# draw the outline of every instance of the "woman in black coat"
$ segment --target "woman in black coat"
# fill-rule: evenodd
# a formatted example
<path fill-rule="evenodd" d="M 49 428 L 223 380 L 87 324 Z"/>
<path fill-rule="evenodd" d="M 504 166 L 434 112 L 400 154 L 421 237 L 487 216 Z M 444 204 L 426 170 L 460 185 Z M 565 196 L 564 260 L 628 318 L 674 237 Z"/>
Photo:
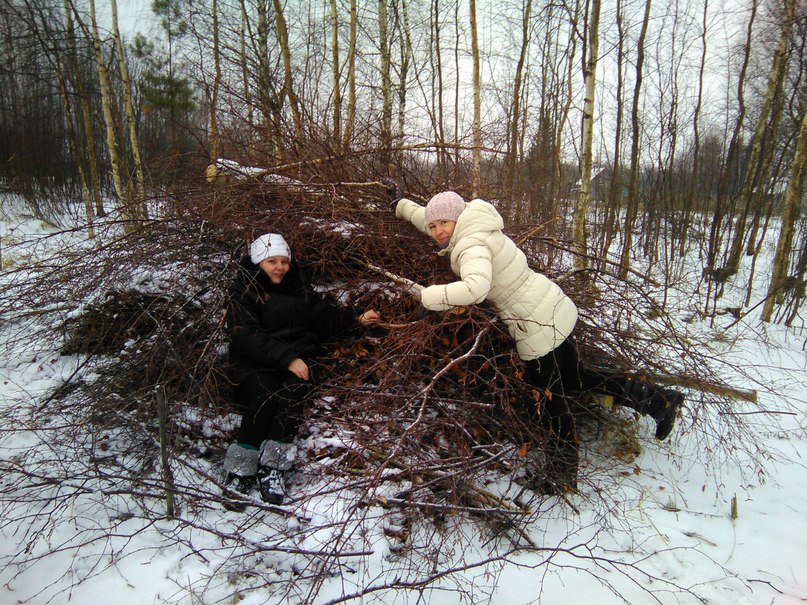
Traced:
<path fill-rule="evenodd" d="M 312 365 L 315 359 L 324 353 L 323 342 L 358 325 L 370 325 L 378 322 L 380 315 L 372 309 L 358 315 L 356 310 L 336 305 L 309 288 L 296 264 L 292 264 L 290 250 L 285 240 L 279 234 L 265 234 L 252 243 L 249 256 L 241 262 L 238 274 L 231 287 L 228 314 L 230 346 L 231 377 L 235 387 L 235 401 L 244 411 L 235 443 L 230 445 L 225 456 L 226 484 L 228 489 L 248 493 L 257 479 L 262 499 L 275 504 L 280 504 L 286 495 L 281 474 L 291 468 L 296 451 L 293 442 L 302 419 L 302 407 L 313 389 Z"/>

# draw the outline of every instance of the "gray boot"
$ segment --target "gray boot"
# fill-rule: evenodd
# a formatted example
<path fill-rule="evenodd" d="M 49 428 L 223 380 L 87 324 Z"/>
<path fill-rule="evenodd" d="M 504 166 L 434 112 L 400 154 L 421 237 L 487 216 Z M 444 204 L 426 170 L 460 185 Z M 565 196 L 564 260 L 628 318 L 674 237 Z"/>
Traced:
<path fill-rule="evenodd" d="M 231 443 L 228 448 L 224 460 L 224 469 L 229 473 L 242 477 L 253 477 L 257 475 L 259 458 L 260 452 L 255 449 L 249 449 L 242 446 L 237 443 Z"/>
<path fill-rule="evenodd" d="M 259 467 L 266 467 L 283 471 L 287 471 L 292 468 L 297 457 L 297 445 L 293 443 L 286 443 L 273 440 L 265 440 L 261 445 L 260 459 L 259 457 Z"/>
<path fill-rule="evenodd" d="M 224 494 L 226 498 L 238 500 L 241 496 L 249 494 L 255 484 L 258 471 L 259 450 L 246 448 L 236 443 L 231 443 L 225 455 L 223 464 L 226 475 L 224 485 Z M 243 510 L 243 505 L 229 503 L 224 506 L 231 510 Z"/>

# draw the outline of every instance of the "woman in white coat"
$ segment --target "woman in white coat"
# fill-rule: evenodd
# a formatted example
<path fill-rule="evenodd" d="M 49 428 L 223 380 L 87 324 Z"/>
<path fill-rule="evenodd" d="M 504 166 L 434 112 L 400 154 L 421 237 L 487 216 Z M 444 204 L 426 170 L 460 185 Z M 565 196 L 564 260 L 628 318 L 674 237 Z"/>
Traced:
<path fill-rule="evenodd" d="M 527 380 L 541 393 L 548 393 L 540 402 L 540 420 L 548 435 L 546 472 L 536 484 L 543 493 L 557 493 L 576 489 L 578 456 L 575 422 L 568 401 L 569 392 L 594 391 L 615 395 L 617 401 L 656 419 L 656 437 L 664 440 L 670 433 L 683 398 L 681 393 L 594 370 L 581 363 L 575 345 L 570 338 L 577 320 L 577 307 L 560 287 L 544 275 L 529 268 L 525 254 L 503 232 L 503 219 L 490 203 L 477 198 L 467 203 L 454 191 L 446 191 L 435 195 L 425 207 L 397 195 L 396 187 L 391 187 L 390 196 L 397 217 L 408 221 L 435 241 L 440 248 L 439 255 L 448 255 L 452 270 L 459 280 L 448 284 L 427 286 L 415 292 L 425 308 L 435 311 L 476 304 L 486 300 L 492 303 L 515 341 L 518 355 L 525 363 Z"/>

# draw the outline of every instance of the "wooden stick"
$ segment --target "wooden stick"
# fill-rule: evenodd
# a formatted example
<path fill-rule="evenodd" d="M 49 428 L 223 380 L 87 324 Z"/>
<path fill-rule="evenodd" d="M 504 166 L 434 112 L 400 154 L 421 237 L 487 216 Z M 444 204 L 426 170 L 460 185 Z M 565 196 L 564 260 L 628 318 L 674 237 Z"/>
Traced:
<path fill-rule="evenodd" d="M 408 288 L 423 288 L 419 284 L 409 279 L 390 272 L 369 262 L 356 258 L 356 260 L 371 270 L 384 276 L 395 282 Z"/>
<path fill-rule="evenodd" d="M 754 403 L 758 403 L 758 392 L 754 389 L 742 389 L 701 379 L 684 376 L 679 376 L 659 374 L 648 375 L 644 374 L 635 376 L 636 379 L 651 383 L 658 383 L 688 388 L 706 393 L 729 397 L 738 400 Z"/>

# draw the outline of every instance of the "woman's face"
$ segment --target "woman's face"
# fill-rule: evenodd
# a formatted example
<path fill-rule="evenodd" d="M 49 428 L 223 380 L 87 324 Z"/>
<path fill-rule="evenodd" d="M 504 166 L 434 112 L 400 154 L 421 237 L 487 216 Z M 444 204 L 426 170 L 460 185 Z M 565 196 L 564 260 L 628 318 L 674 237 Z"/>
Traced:
<path fill-rule="evenodd" d="M 290 269 L 290 261 L 288 257 L 284 256 L 273 256 L 262 260 L 259 264 L 260 269 L 267 275 L 273 284 L 280 284 Z"/>
<path fill-rule="evenodd" d="M 443 247 L 447 245 L 454 231 L 456 225 L 456 221 L 438 219 L 428 224 L 429 231 L 432 238 L 439 246 Z"/>

